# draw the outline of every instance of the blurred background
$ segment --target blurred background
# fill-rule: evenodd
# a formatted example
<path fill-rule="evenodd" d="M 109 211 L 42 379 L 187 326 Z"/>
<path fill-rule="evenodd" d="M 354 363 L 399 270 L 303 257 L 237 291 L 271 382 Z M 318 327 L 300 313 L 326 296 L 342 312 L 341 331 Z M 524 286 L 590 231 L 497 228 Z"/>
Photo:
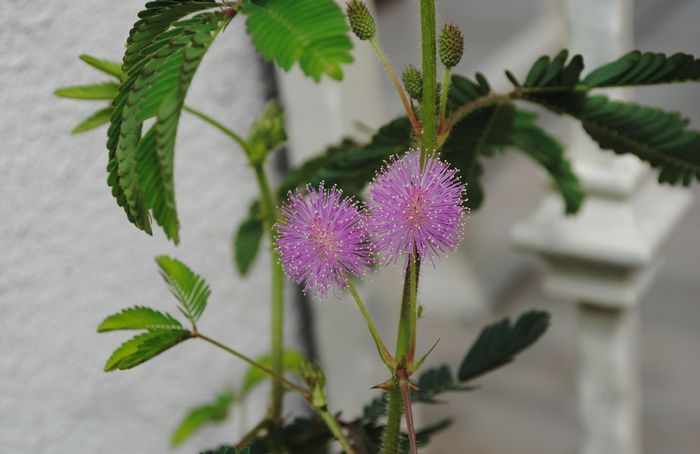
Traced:
<path fill-rule="evenodd" d="M 207 279 L 214 290 L 201 329 L 253 356 L 267 351 L 268 299 L 266 256 L 261 254 L 249 279 L 238 278 L 231 259 L 231 238 L 256 190 L 243 156 L 225 137 L 185 116 L 178 137 L 176 176 L 182 243 L 176 249 L 157 232 L 151 239 L 128 224 L 106 187 L 104 130 L 72 137 L 67 132 L 94 108 L 52 96 L 57 87 L 101 80 L 76 57 L 83 53 L 118 60 L 129 29 L 144 1 L 50 3 L 4 0 L 0 4 L 0 264 L 0 308 L 3 314 L 0 341 L 0 452 L 168 452 L 170 433 L 186 410 L 239 383 L 245 366 L 192 341 L 137 369 L 106 374 L 101 371 L 107 356 L 123 339 L 118 335 L 96 335 L 96 325 L 106 316 L 128 305 L 147 304 L 164 310 L 174 304 L 157 273 L 153 257 L 166 253 L 178 257 Z M 614 182 L 634 180 L 631 191 L 611 194 L 591 183 L 594 198 L 613 203 L 619 218 L 597 219 L 606 227 L 594 232 L 602 241 L 633 230 L 628 243 L 643 258 L 615 265 L 622 275 L 620 302 L 586 300 L 587 306 L 606 307 L 588 319 L 581 297 L 566 296 L 552 276 L 566 267 L 556 260 L 542 260 L 530 232 L 550 197 L 546 177 L 522 157 L 509 152 L 486 162 L 484 207 L 472 214 L 460 252 L 426 272 L 421 297 L 426 310 L 419 329 L 422 350 L 442 338 L 429 363 L 457 365 L 483 323 L 536 307 L 553 313 L 552 328 L 539 343 L 510 366 L 479 380 L 479 391 L 452 396 L 451 404 L 419 409 L 418 420 L 426 424 L 445 414 L 455 415 L 454 425 L 434 440 L 427 453 L 577 454 L 591 439 L 581 422 L 594 413 L 612 426 L 640 418 L 639 435 L 646 453 L 700 453 L 700 407 L 699 378 L 700 270 L 700 190 L 695 188 L 666 198 L 633 196 L 649 185 L 649 175 L 637 175 L 633 162 L 599 162 Z M 469 76 L 480 70 L 498 87 L 506 87 L 503 68 L 522 76 L 537 56 L 575 44 L 592 67 L 605 51 L 617 55 L 632 47 L 648 51 L 700 53 L 699 0 L 439 0 L 438 22 L 459 23 L 465 35 L 466 55 L 455 72 Z M 401 113 L 401 107 L 369 47 L 356 42 L 356 61 L 341 84 L 325 81 L 317 87 L 295 71 L 283 75 L 258 60 L 240 21 L 234 21 L 204 61 L 187 100 L 238 131 L 246 131 L 270 94 L 278 92 L 288 112 L 290 143 L 287 159 L 295 164 L 345 135 L 364 136 L 365 125 L 373 128 Z M 318 356 L 327 369 L 332 406 L 352 417 L 377 393 L 368 388 L 386 378 L 354 306 L 333 297 L 328 301 L 296 301 L 288 305 L 288 344 Z M 419 63 L 418 1 L 414 0 L 375 1 L 381 43 L 396 68 Z M 377 274 L 361 289 L 387 337 L 393 336 L 401 278 L 399 270 L 389 269 Z M 696 83 L 634 90 L 623 95 L 641 102 L 683 112 L 700 129 L 700 92 Z M 260 415 L 267 392 L 261 388 L 245 409 L 237 409 L 228 423 L 205 429 L 175 452 L 193 452 L 229 441 Z M 586 147 L 568 120 L 543 114 L 541 122 L 567 144 L 588 176 Z M 577 383 L 595 383 L 598 376 L 587 367 L 611 362 L 596 399 L 611 402 L 611 408 L 580 406 Z M 676 206 L 676 216 L 655 230 L 647 226 L 666 206 Z M 571 13 L 583 23 L 601 28 L 572 29 Z M 609 265 L 603 259 L 586 261 L 589 270 Z M 597 222 L 593 210 L 581 222 Z M 619 392 L 606 396 L 606 382 Z M 544 217 L 556 230 L 560 221 Z M 604 321 L 595 327 L 580 320 Z M 626 411 L 613 415 L 614 403 Z M 639 374 L 634 358 L 639 349 Z M 606 33 L 620 37 L 611 43 Z"/>

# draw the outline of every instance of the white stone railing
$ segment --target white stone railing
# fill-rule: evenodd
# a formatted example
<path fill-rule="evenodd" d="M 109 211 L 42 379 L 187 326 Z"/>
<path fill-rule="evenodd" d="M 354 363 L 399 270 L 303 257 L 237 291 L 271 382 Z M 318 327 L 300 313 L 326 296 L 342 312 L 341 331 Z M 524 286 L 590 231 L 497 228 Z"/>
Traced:
<path fill-rule="evenodd" d="M 580 450 L 582 454 L 638 454 L 642 452 L 640 432 L 641 423 L 639 361 L 639 302 L 653 281 L 662 246 L 689 206 L 690 194 L 680 189 L 659 186 L 646 166 L 630 157 L 617 157 L 609 152 L 602 152 L 578 129 L 568 141 L 575 167 L 589 195 L 580 214 L 572 218 L 564 217 L 559 195 L 549 194 L 534 214 L 511 230 L 514 242 L 522 248 L 539 253 L 551 263 L 551 269 L 544 279 L 545 291 L 555 297 L 575 301 L 579 323 L 577 330 L 578 360 L 577 381 L 581 431 Z M 617 58 L 632 47 L 632 0 L 562 0 L 562 9 L 569 33 L 569 47 L 573 52 L 583 54 L 589 68 Z M 628 97 L 630 93 L 616 93 L 613 95 Z"/>

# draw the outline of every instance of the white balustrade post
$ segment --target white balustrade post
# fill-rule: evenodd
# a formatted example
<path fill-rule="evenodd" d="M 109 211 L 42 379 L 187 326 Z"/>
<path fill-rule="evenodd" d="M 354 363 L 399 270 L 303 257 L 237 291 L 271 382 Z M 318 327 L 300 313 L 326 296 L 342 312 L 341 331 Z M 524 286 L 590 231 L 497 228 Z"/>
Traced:
<path fill-rule="evenodd" d="M 579 363 L 577 374 L 582 454 L 641 454 L 640 420 L 640 384 L 638 360 L 639 313 L 638 304 L 652 281 L 658 266 L 661 247 L 688 208 L 690 197 L 684 190 L 657 185 L 654 173 L 633 157 L 618 157 L 609 151 L 601 151 L 578 127 L 568 141 L 575 169 L 589 195 L 580 213 L 574 217 L 565 217 L 560 196 L 550 193 L 533 215 L 513 228 L 511 237 L 520 248 L 541 253 L 552 265 L 544 280 L 544 289 L 550 295 L 575 301 L 578 319 L 577 338 Z M 583 56 L 589 69 L 619 57 L 631 47 L 632 0 L 562 0 L 570 37 L 570 50 Z M 628 94 L 617 92 L 616 97 Z"/>

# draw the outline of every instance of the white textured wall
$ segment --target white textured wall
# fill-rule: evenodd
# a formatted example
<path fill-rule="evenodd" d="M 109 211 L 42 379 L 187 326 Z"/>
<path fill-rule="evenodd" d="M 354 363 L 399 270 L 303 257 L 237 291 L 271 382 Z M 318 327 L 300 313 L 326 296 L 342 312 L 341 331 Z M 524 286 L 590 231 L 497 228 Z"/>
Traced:
<path fill-rule="evenodd" d="M 158 275 L 153 257 L 163 253 L 176 255 L 206 277 L 213 289 L 210 305 L 201 322 L 201 330 L 253 354 L 267 350 L 267 294 L 265 260 L 258 262 L 256 277 L 243 281 L 237 279 L 230 258 L 230 236 L 255 190 L 241 153 L 225 138 L 191 117 L 184 117 L 177 148 L 176 171 L 177 200 L 182 223 L 182 244 L 178 249 L 167 243 L 159 231 L 152 239 L 130 225 L 114 201 L 106 184 L 105 129 L 72 138 L 67 132 L 96 107 L 51 96 L 54 89 L 67 84 L 99 81 L 102 77 L 77 59 L 82 52 L 119 60 L 127 33 L 144 0 L 35 2 L 26 0 L 1 0 L 0 5 L 0 349 L 0 453 L 152 453 L 168 451 L 170 432 L 188 406 L 202 402 L 227 385 L 237 382 L 245 366 L 199 341 L 191 341 L 134 370 L 105 374 L 101 369 L 110 352 L 126 337 L 118 333 L 98 335 L 94 330 L 103 317 L 128 305 L 141 304 L 174 311 L 174 302 Z M 188 101 L 243 132 L 261 108 L 261 72 L 241 22 L 236 21 L 216 42 L 196 78 Z M 207 431 L 179 451 L 186 452 L 232 440 L 239 424 L 232 422 L 222 428 Z"/>

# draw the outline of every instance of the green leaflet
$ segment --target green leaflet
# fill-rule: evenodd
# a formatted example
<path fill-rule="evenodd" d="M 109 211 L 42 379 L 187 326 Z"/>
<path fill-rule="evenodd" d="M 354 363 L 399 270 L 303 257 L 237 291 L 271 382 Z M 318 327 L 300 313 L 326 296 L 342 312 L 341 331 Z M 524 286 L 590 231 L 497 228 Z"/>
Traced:
<path fill-rule="evenodd" d="M 317 81 L 325 74 L 339 81 L 343 76 L 341 65 L 352 62 L 351 50 L 352 44 L 348 34 L 348 28 L 343 13 L 333 0 L 245 0 L 242 12 L 247 15 L 246 27 L 258 52 L 266 59 L 273 60 L 284 70 L 289 70 L 297 61 L 306 75 Z"/>
<path fill-rule="evenodd" d="M 252 204 L 246 217 L 239 226 L 236 232 L 233 243 L 233 247 L 235 262 L 237 268 L 242 277 L 247 275 L 251 268 L 257 255 L 264 232 L 264 224 L 261 218 L 259 203 L 257 201 Z"/>
<path fill-rule="evenodd" d="M 179 226 L 176 212 L 173 182 L 173 156 L 176 132 L 183 103 L 192 78 L 207 49 L 225 22 L 224 16 L 217 12 L 205 12 L 191 16 L 191 14 L 218 7 L 216 2 L 195 0 L 149 2 L 139 15 L 140 19 L 131 30 L 122 66 L 124 80 L 112 104 L 113 108 L 107 146 L 109 151 L 108 182 L 119 205 L 123 207 L 132 222 L 147 233 L 151 233 L 150 212 L 163 228 L 167 237 L 177 243 Z M 148 137 L 147 146 L 141 146 L 143 121 L 157 115 L 152 137 Z M 153 177 L 154 164 L 158 165 L 159 177 Z M 141 176 L 142 171 L 150 175 L 146 178 Z"/>
<path fill-rule="evenodd" d="M 518 110 L 515 116 L 513 134 L 511 138 L 512 144 L 516 150 L 520 151 L 542 167 L 550 176 L 555 187 L 562 197 L 565 207 L 565 213 L 570 215 L 578 212 L 585 198 L 585 193 L 581 184 L 577 177 L 573 172 L 571 164 L 566 157 L 563 146 L 535 123 L 538 117 L 536 113 Z"/>
<path fill-rule="evenodd" d="M 669 57 L 662 53 L 642 52 L 635 50 L 612 62 L 593 70 L 580 84 L 587 89 L 596 88 L 673 83 L 700 80 L 700 60 L 688 54 L 676 53 Z"/>
<path fill-rule="evenodd" d="M 416 401 L 424 403 L 436 403 L 439 402 L 433 398 L 435 396 L 444 392 L 455 391 L 469 391 L 475 388 L 466 386 L 458 382 L 453 375 L 448 365 L 443 365 L 439 367 L 429 369 L 420 374 L 417 385 L 421 392 L 414 392 L 411 398 Z"/>
<path fill-rule="evenodd" d="M 94 129 L 107 123 L 110 121 L 111 114 L 112 110 L 111 107 L 106 107 L 108 108 L 101 109 L 95 112 L 90 116 L 74 127 L 70 134 L 78 134 Z"/>
<path fill-rule="evenodd" d="M 549 325 L 549 314 L 541 311 L 529 311 L 519 317 L 513 325 L 510 320 L 506 319 L 488 326 L 482 330 L 477 339 L 470 349 L 460 366 L 458 374 L 459 381 L 466 382 L 513 361 L 515 356 L 534 344 L 544 333 Z"/>
<path fill-rule="evenodd" d="M 104 332 L 118 330 L 149 330 L 160 329 L 164 330 L 168 329 L 179 330 L 183 329 L 181 323 L 168 314 L 160 312 L 151 308 L 139 306 L 135 306 L 123 310 L 106 318 L 99 326 L 97 332 Z"/>
<path fill-rule="evenodd" d="M 79 58 L 84 62 L 96 69 L 106 74 L 113 76 L 121 81 L 123 74 L 120 63 L 108 60 L 102 59 L 92 56 L 85 54 L 79 56 Z"/>
<path fill-rule="evenodd" d="M 110 357 L 107 361 L 104 368 L 105 372 L 130 369 L 147 361 L 192 336 L 189 331 L 180 329 L 154 329 L 138 335 L 123 343 Z"/>
<path fill-rule="evenodd" d="M 119 86 L 113 82 L 104 82 L 102 83 L 65 87 L 55 90 L 54 94 L 59 97 L 74 99 L 91 100 L 107 100 L 111 101 L 117 93 Z"/>
<path fill-rule="evenodd" d="M 181 304 L 181 312 L 194 324 L 199 319 L 206 307 L 210 293 L 210 289 L 205 280 L 194 272 L 183 263 L 178 260 L 165 256 L 160 256 L 156 260 L 160 268 L 161 275 L 169 287 L 172 293 Z"/>
<path fill-rule="evenodd" d="M 228 391 L 218 395 L 212 402 L 192 408 L 185 416 L 172 434 L 171 442 L 175 446 L 179 445 L 190 437 L 205 425 L 220 423 L 226 420 L 229 415 L 229 409 L 235 399 L 234 393 Z"/>

